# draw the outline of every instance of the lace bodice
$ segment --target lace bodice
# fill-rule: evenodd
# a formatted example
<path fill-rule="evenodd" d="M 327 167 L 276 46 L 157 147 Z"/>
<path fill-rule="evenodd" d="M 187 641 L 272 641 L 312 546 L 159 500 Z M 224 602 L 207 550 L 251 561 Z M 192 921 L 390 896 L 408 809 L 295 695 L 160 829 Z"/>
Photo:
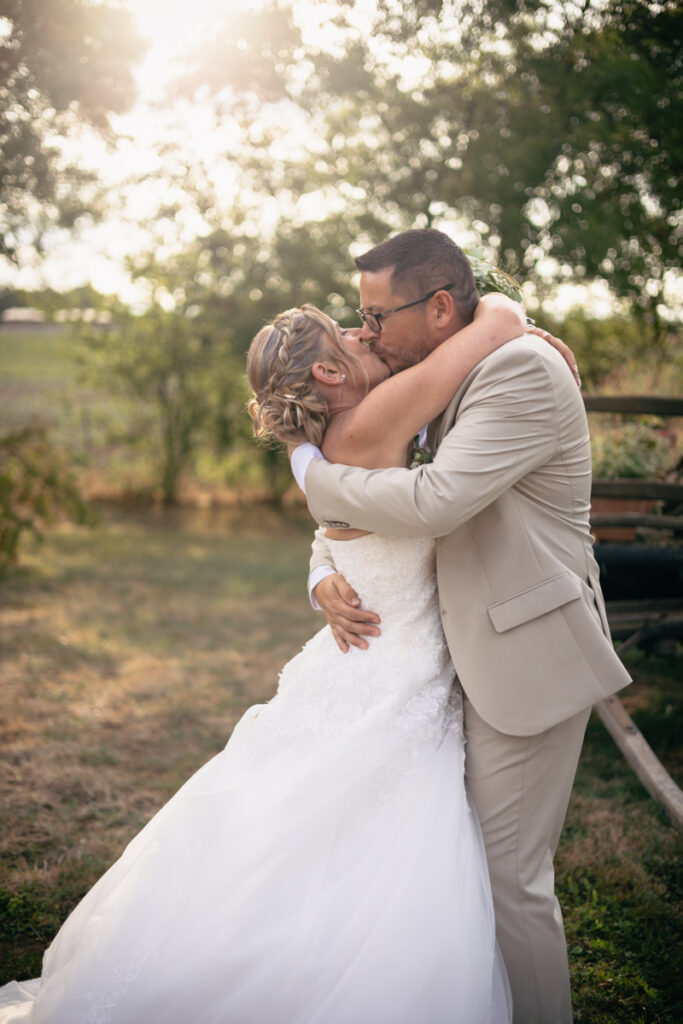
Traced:
<path fill-rule="evenodd" d="M 392 538 L 371 534 L 352 541 L 331 541 L 336 566 L 361 597 L 362 605 L 377 612 L 381 619 L 381 636 L 369 639 L 369 650 L 352 649 L 341 655 L 327 626 L 306 644 L 301 653 L 287 664 L 281 673 L 278 697 L 287 693 L 290 685 L 295 685 L 297 703 L 301 712 L 302 688 L 311 685 L 310 700 L 303 702 L 305 707 L 318 706 L 323 713 L 319 728 L 332 728 L 348 714 L 350 727 L 362 726 L 362 713 L 390 706 L 395 710 L 403 704 L 428 694 L 439 701 L 446 700 L 451 689 L 452 673 L 440 621 L 436 587 L 434 541 L 424 539 Z"/>
<path fill-rule="evenodd" d="M 389 772 L 406 772 L 423 743 L 437 741 L 450 729 L 462 730 L 462 711 L 459 690 L 453 687 L 454 676 L 439 617 L 435 572 L 434 541 L 368 535 L 352 541 L 331 541 L 336 566 L 361 597 L 362 604 L 381 615 L 381 637 L 369 638 L 369 650 L 353 648 L 342 655 L 328 626 L 319 631 L 282 670 L 276 696 L 269 704 L 255 706 L 244 716 L 233 735 L 231 746 L 239 745 L 241 765 L 255 764 L 268 751 L 282 747 L 283 740 L 311 737 L 342 742 L 378 731 L 397 740 L 402 752 L 399 764 L 394 756 Z M 315 770 L 301 758 L 301 771 Z"/>
<path fill-rule="evenodd" d="M 403 643 L 409 640 L 412 632 L 414 642 L 427 631 L 431 640 L 433 627 L 440 636 L 441 629 L 438 612 L 435 566 L 435 543 L 432 539 L 388 537 L 375 534 L 369 534 L 352 541 L 328 541 L 333 552 L 336 568 L 358 592 L 363 606 L 381 614 L 383 643 Z"/>

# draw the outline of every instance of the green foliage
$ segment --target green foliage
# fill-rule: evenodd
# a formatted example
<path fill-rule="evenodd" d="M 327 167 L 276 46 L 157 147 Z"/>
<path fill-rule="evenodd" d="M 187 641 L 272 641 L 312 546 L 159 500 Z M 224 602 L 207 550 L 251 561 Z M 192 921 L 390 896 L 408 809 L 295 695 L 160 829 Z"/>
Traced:
<path fill-rule="evenodd" d="M 95 177 L 64 157 L 60 143 L 85 123 L 106 137 L 113 138 L 108 115 L 126 110 L 136 94 L 130 65 L 141 56 L 142 48 L 134 29 L 131 12 L 117 3 L 89 3 L 84 0 L 17 0 L 2 5 L 0 45 L 0 207 L 0 254 L 13 259 L 20 235 L 24 243 L 31 232 L 39 234 L 50 223 L 70 227 L 86 212 L 95 212 L 100 201 Z"/>
<path fill-rule="evenodd" d="M 674 4 L 628 0 L 554 5 L 516 0 L 461 0 L 455 5 L 425 0 L 408 6 L 379 0 L 376 19 L 364 11 L 368 31 L 358 32 L 359 3 L 338 4 L 330 21 L 336 42 L 305 43 L 296 6 L 280 3 L 216 19 L 210 39 L 189 60 L 170 100 L 213 96 L 218 119 L 227 117 L 238 138 L 232 158 L 239 167 L 239 194 L 230 207 L 200 156 L 166 146 L 157 232 L 163 241 L 164 259 L 144 253 L 131 261 L 134 276 L 148 284 L 150 313 L 139 317 L 85 288 L 66 297 L 67 307 L 107 310 L 112 329 L 80 327 L 88 348 L 89 380 L 125 396 L 136 412 L 115 426 L 116 441 L 154 454 L 154 486 L 173 502 L 183 476 L 200 461 L 215 477 L 222 457 L 227 471 L 261 482 L 276 497 L 289 479 L 282 453 L 250 447 L 242 358 L 255 331 L 282 309 L 312 301 L 344 323 L 355 322 L 356 289 L 351 256 L 405 226 L 471 224 L 480 289 L 488 290 L 495 273 L 497 287 L 516 295 L 516 284 L 500 270 L 481 278 L 487 257 L 522 280 L 533 279 L 539 260 L 554 260 L 557 279 L 603 277 L 653 329 L 619 318 L 601 322 L 573 311 L 556 333 L 572 344 L 588 388 L 595 388 L 628 360 L 649 358 L 654 339 L 662 364 L 669 345 L 659 321 L 665 275 L 674 267 L 680 238 L 681 119 L 675 116 L 681 93 L 680 63 L 674 49 L 681 8 Z M 130 64 L 139 51 L 126 14 L 118 5 L 39 1 L 13 4 L 0 50 L 16 162 L 6 161 L 16 212 L 0 192 L 0 226 L 25 220 L 27 190 L 41 203 L 60 193 L 72 204 L 78 189 L 64 187 L 69 170 L 50 157 L 50 138 L 84 121 L 107 132 L 107 111 L 122 109 L 132 96 Z M 177 248 L 179 212 L 189 207 L 202 218 L 205 233 L 181 251 Z M 66 302 L 46 289 L 38 301 L 53 316 Z M 87 436 L 99 431 L 105 412 L 87 407 Z M 290 124 L 306 124 L 306 142 L 291 146 Z M 49 155 L 23 161 L 29 142 Z M 35 125 L 35 136 L 22 136 L 26 124 Z M 22 296 L 0 295 L 0 306 Z M 262 211 L 277 209 L 278 221 Z"/>
<path fill-rule="evenodd" d="M 17 559 L 19 545 L 23 535 L 28 534 L 40 539 L 44 525 L 64 515 L 81 522 L 92 521 L 92 513 L 82 500 L 74 477 L 63 454 L 52 446 L 43 427 L 29 426 L 0 438 L 0 570 Z"/>
<path fill-rule="evenodd" d="M 518 302 L 523 302 L 523 294 L 519 283 L 510 275 L 490 263 L 473 252 L 466 252 L 472 267 L 477 288 L 479 295 L 495 292 L 504 294 Z"/>
<path fill-rule="evenodd" d="M 639 371 L 649 371 L 650 379 L 639 385 L 635 393 L 658 392 L 663 385 L 665 377 L 669 377 L 673 395 L 677 392 L 676 375 L 679 382 L 683 373 L 683 348 L 673 331 L 658 346 L 654 346 L 651 337 L 633 317 L 616 315 L 597 318 L 579 307 L 571 308 L 562 319 L 555 318 L 542 307 L 531 311 L 537 322 L 565 341 L 574 350 L 586 390 L 601 390 L 608 379 L 621 372 L 624 393 L 634 392 L 629 379 Z"/>
<path fill-rule="evenodd" d="M 680 190 L 683 161 L 683 72 L 678 44 L 683 26 L 680 4 L 640 0 L 555 4 L 509 0 L 462 0 L 456 5 L 427 2 L 398 7 L 392 0 L 380 0 L 374 22 L 363 9 L 365 30 L 360 37 L 356 26 L 361 4 L 339 5 L 332 22 L 336 32 L 334 49 L 302 47 L 291 23 L 272 28 L 262 49 L 254 45 L 250 24 L 218 26 L 205 66 L 194 61 L 192 89 L 207 83 L 222 111 L 228 97 L 239 98 L 245 141 L 243 168 L 256 192 L 296 199 L 306 192 L 344 207 L 346 223 L 358 245 L 379 241 L 392 231 L 411 226 L 470 224 L 498 265 L 523 278 L 533 277 L 541 260 L 557 280 L 602 279 L 627 302 L 658 345 L 664 342 L 661 308 L 667 274 L 678 274 L 682 232 Z M 280 124 L 283 137 L 298 111 L 305 113 L 310 142 L 295 159 L 271 159 Z M 226 46 L 249 54 L 248 73 L 243 58 L 233 65 L 222 57 Z M 272 83 L 273 64 L 280 67 L 277 90 Z M 262 129 L 253 130 L 253 116 L 258 108 Z"/>
<path fill-rule="evenodd" d="M 151 413 L 143 441 L 151 445 L 158 470 L 154 484 L 161 487 L 166 503 L 175 501 L 182 475 L 207 447 L 224 459 L 233 485 L 247 481 L 277 502 L 291 485 L 291 473 L 284 451 L 254 444 L 246 406 L 249 394 L 245 376 L 245 355 L 257 330 L 284 309 L 311 301 L 339 320 L 356 322 L 354 288 L 350 282 L 352 262 L 344 251 L 351 243 L 350 229 L 341 216 L 332 215 L 315 226 L 282 221 L 272 239 L 256 238 L 246 227 L 215 230 L 162 263 L 145 253 L 135 261 L 134 274 L 146 283 L 154 299 L 151 308 L 139 317 L 121 309 L 113 310 L 113 326 L 106 330 L 81 325 L 80 331 L 89 378 L 100 387 L 132 396 Z"/>
<path fill-rule="evenodd" d="M 601 478 L 663 478 L 667 472 L 673 468 L 673 462 L 671 440 L 663 434 L 660 423 L 655 426 L 643 419 L 636 422 L 626 423 L 620 428 L 593 434 L 591 440 L 594 476 Z"/>
<path fill-rule="evenodd" d="M 26 886 L 16 892 L 10 892 L 0 887 L 0 934 L 5 941 L 15 943 L 28 938 L 36 938 L 43 939 L 54 934 L 60 925 L 63 914 L 63 902 L 55 899 L 54 891 L 46 889 L 42 890 Z"/>

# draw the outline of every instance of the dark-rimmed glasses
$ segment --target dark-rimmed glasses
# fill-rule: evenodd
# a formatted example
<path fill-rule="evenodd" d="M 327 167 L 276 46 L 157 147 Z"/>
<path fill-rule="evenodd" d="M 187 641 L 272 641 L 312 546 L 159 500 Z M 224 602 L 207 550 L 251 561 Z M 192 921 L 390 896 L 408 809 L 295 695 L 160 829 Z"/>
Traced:
<path fill-rule="evenodd" d="M 429 300 L 439 291 L 447 291 L 454 287 L 454 284 L 448 284 L 445 286 L 437 288 L 422 297 L 407 303 L 398 306 L 384 312 L 375 313 L 366 311 L 361 308 L 357 309 L 356 312 L 362 322 L 366 324 L 374 334 L 381 334 L 382 328 L 382 321 L 388 316 L 394 313 L 411 307 Z"/>

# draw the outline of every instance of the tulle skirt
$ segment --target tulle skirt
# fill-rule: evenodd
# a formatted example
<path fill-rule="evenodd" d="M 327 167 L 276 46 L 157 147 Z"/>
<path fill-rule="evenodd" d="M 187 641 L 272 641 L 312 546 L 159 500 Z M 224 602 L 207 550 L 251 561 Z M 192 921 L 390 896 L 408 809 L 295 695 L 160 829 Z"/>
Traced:
<path fill-rule="evenodd" d="M 252 708 L 242 719 L 226 748 L 203 767 L 146 826 L 68 918 L 45 957 L 38 999 L 29 990 L 23 1005 L 0 1011 L 0 1024 L 22 1020 L 37 1024 L 348 1024 L 506 1024 L 511 1017 L 507 984 L 498 951 L 482 840 L 463 788 L 463 738 L 455 722 L 438 740 L 425 738 L 406 758 L 400 732 L 372 727 L 320 738 L 307 731 L 278 742 L 268 755 L 257 739 L 277 710 L 277 698 L 268 705 Z M 24 997 L 17 988 L 4 996 Z"/>

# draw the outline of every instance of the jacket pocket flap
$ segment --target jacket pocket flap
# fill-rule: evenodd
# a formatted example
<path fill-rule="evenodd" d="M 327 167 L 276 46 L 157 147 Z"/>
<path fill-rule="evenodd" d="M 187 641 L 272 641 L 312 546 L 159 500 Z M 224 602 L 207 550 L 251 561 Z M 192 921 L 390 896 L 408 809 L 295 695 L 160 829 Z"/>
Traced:
<path fill-rule="evenodd" d="M 496 632 L 501 633 L 556 609 L 569 602 L 579 598 L 581 594 L 580 582 L 572 573 L 564 572 L 512 597 L 494 604 L 487 609 L 490 618 Z"/>

